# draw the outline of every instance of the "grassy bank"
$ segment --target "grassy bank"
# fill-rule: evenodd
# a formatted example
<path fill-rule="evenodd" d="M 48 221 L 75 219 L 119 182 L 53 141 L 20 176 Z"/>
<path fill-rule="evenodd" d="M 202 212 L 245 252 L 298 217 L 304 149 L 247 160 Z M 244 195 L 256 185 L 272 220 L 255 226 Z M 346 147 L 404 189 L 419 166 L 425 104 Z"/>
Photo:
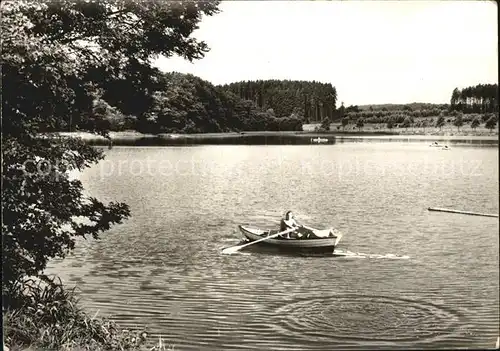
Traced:
<path fill-rule="evenodd" d="M 60 282 L 50 284 L 40 281 L 29 280 L 23 287 L 23 297 L 18 301 L 16 306 L 3 312 L 4 349 L 15 350 L 129 350 L 166 350 L 161 342 L 155 346 L 146 347 L 147 332 L 143 331 L 131 331 L 122 329 L 112 321 L 95 315 L 91 316 L 84 312 L 75 295 L 73 290 L 65 290 Z"/>
<path fill-rule="evenodd" d="M 360 131 L 355 125 L 349 125 L 344 129 L 340 123 L 334 123 L 330 125 L 330 131 L 333 133 L 345 134 L 349 135 L 354 134 L 371 135 L 375 133 L 389 133 L 393 135 L 409 135 L 432 136 L 462 136 L 466 137 L 470 136 L 479 137 L 498 137 L 498 128 L 496 128 L 491 131 L 483 126 L 473 129 L 468 125 L 464 125 L 458 130 L 456 126 L 446 125 L 441 128 L 433 127 L 425 127 L 393 128 L 389 129 L 386 124 L 370 124 L 366 123 Z M 308 124 L 303 126 L 304 131 L 313 132 L 320 124 Z"/>

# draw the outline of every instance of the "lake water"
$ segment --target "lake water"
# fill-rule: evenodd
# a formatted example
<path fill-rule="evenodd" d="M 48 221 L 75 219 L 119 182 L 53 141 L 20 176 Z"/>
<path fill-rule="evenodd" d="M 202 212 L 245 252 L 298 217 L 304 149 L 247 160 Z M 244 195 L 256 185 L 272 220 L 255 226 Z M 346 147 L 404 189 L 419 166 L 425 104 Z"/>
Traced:
<path fill-rule="evenodd" d="M 376 348 L 410 348 L 493 347 L 499 332 L 499 219 L 426 211 L 429 206 L 498 214 L 498 147 L 454 146 L 448 151 L 429 147 L 427 143 L 381 142 L 359 143 L 347 142 L 333 145 L 269 146 L 117 147 L 106 151 L 106 161 L 78 175 L 90 195 L 105 201 L 123 201 L 130 205 L 132 217 L 103 235 L 100 241 L 81 241 L 72 255 L 62 261 L 53 262 L 47 272 L 58 273 L 68 285 L 78 285 L 82 302 L 89 312 L 111 317 L 126 328 L 147 328 L 155 343 L 160 335 L 164 343 L 174 350 L 319 350 Z M 343 257 L 268 254 L 255 249 L 232 255 L 221 255 L 221 249 L 238 243 L 241 238 L 236 226 L 243 224 L 269 228 L 277 227 L 280 218 L 287 209 L 293 209 L 298 220 L 317 228 L 336 227 L 345 234 L 338 248 Z"/>

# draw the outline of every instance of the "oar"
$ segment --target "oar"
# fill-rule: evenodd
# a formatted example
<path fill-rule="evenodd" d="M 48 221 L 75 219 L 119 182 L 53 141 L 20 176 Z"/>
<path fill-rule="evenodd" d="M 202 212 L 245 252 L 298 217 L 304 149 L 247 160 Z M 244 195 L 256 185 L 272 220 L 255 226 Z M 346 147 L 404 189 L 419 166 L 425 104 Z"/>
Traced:
<path fill-rule="evenodd" d="M 291 228 L 289 229 L 263 238 L 252 242 L 237 246 L 229 247 L 222 250 L 223 255 L 224 254 L 231 254 L 236 252 L 243 248 L 262 241 L 279 236 L 285 234 L 298 230 L 300 228 Z"/>
<path fill-rule="evenodd" d="M 342 232 L 338 232 L 335 243 L 334 242 L 334 246 L 335 248 L 340 241 L 343 235 Z"/>
<path fill-rule="evenodd" d="M 456 210 L 443 208 L 434 208 L 430 207 L 429 206 L 428 211 L 446 212 L 450 213 L 454 213 L 461 214 L 478 216 L 493 217 L 497 217 L 500 215 L 496 214 L 492 214 L 482 213 L 467 211 Z"/>

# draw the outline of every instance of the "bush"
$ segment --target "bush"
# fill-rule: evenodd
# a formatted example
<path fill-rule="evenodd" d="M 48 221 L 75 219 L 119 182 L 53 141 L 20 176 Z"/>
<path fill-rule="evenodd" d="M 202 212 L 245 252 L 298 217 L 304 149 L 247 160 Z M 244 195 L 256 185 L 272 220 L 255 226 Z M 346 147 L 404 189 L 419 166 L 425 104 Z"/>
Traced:
<path fill-rule="evenodd" d="M 480 124 L 480 122 L 479 118 L 476 117 L 471 123 L 471 128 L 475 130 Z"/>
<path fill-rule="evenodd" d="M 348 126 L 349 122 L 349 118 L 348 117 L 344 117 L 342 120 L 342 127 L 345 131 L 345 127 Z"/>
<path fill-rule="evenodd" d="M 361 119 L 358 119 L 356 123 L 356 127 L 360 130 L 364 127 L 364 122 L 363 118 L 359 118 Z"/>
<path fill-rule="evenodd" d="M 410 117 L 406 117 L 403 122 L 402 125 L 402 127 L 406 129 L 412 125 L 413 123 L 412 118 Z"/>
<path fill-rule="evenodd" d="M 442 128 L 445 124 L 445 118 L 442 116 L 440 116 L 437 120 L 435 126 L 439 128 L 441 130 Z"/>
<path fill-rule="evenodd" d="M 497 119 L 495 115 L 494 115 L 490 117 L 485 124 L 485 127 L 491 130 L 489 131 L 491 131 L 496 127 L 497 123 Z"/>
<path fill-rule="evenodd" d="M 484 123 L 486 122 L 491 118 L 495 116 L 495 114 L 491 113 L 486 113 L 488 114 L 483 114 L 482 117 L 482 122 Z"/>
<path fill-rule="evenodd" d="M 329 131 L 330 129 L 330 125 L 331 123 L 329 118 L 324 118 L 321 124 L 320 129 L 325 131 Z"/>
<path fill-rule="evenodd" d="M 463 119 L 462 114 L 458 114 L 453 123 L 457 128 L 459 130 L 462 125 L 463 127 L 464 122 Z"/>
<path fill-rule="evenodd" d="M 3 312 L 4 334 L 4 341 L 7 346 L 20 348 L 27 347 L 38 349 L 58 350 L 63 349 L 72 350 L 76 349 L 87 350 L 111 350 L 138 349 L 146 339 L 147 335 L 144 331 L 136 332 L 130 332 L 126 330 L 120 330 L 116 324 L 108 320 L 89 316 L 78 307 L 78 301 L 74 294 L 74 290 L 65 290 L 61 282 L 46 277 L 42 280 L 27 279 L 17 286 L 17 307 Z"/>
<path fill-rule="evenodd" d="M 284 131 L 302 131 L 302 128 L 303 124 L 302 119 L 301 119 L 297 117 L 285 117 L 283 118 L 271 118 L 268 122 L 269 130 Z"/>

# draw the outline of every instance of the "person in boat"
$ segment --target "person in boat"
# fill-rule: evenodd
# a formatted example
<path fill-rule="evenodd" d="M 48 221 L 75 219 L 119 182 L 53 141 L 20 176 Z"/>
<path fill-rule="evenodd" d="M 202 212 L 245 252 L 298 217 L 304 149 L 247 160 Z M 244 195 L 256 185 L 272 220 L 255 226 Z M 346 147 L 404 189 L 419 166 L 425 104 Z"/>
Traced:
<path fill-rule="evenodd" d="M 290 232 L 286 234 L 282 235 L 282 237 L 289 238 L 307 238 L 313 235 L 313 232 L 297 222 L 294 215 L 293 215 L 292 211 L 287 211 L 284 217 L 281 221 L 280 227 L 280 231 L 285 231 L 293 228 L 297 228 L 297 230 L 293 232 Z"/>

